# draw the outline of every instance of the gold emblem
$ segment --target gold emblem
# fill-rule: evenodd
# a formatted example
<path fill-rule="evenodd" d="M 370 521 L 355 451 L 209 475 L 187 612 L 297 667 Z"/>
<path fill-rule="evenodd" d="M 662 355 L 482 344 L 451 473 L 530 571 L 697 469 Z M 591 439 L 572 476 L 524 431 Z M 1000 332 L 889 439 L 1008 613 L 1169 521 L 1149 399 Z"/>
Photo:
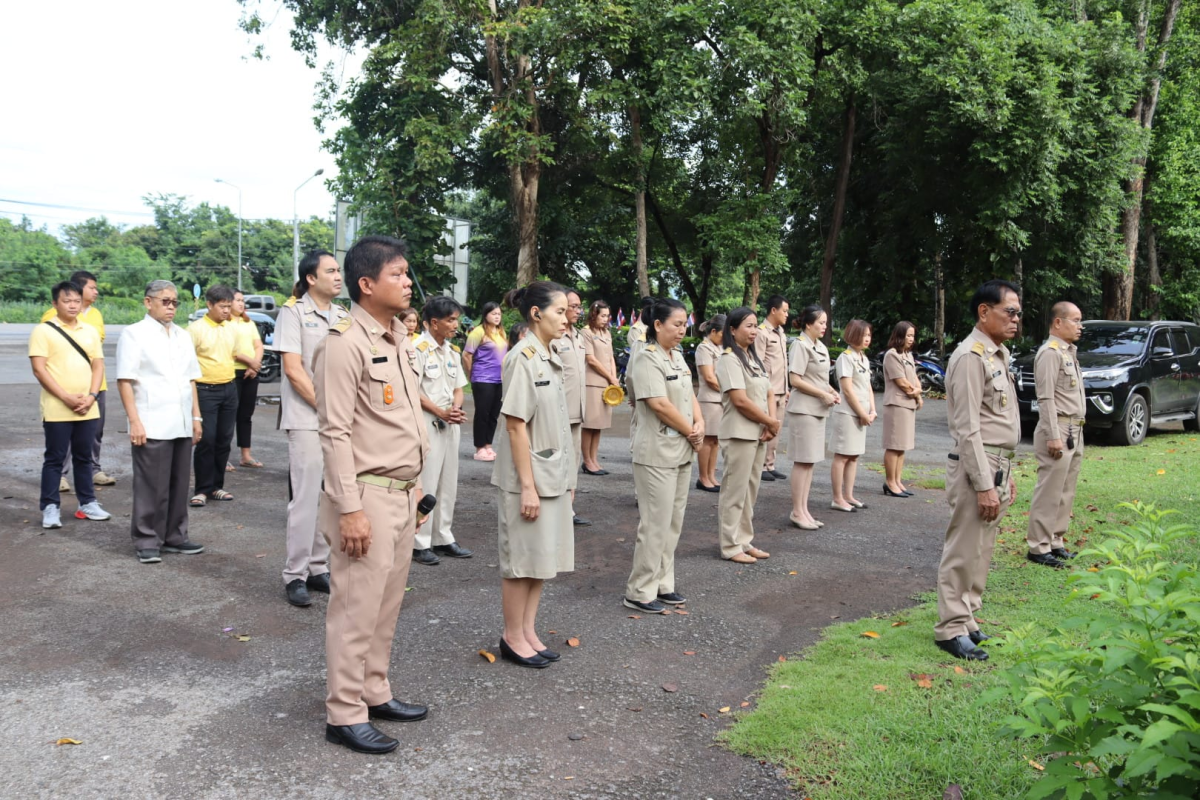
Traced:
<path fill-rule="evenodd" d="M 1002 394 L 1001 397 L 1001 402 L 1002 406 L 1007 406 L 1007 394 Z"/>
<path fill-rule="evenodd" d="M 1077 385 L 1077 381 L 1076 379 L 1072 379 L 1071 382 L 1071 387 L 1075 387 Z"/>
<path fill-rule="evenodd" d="M 370 349 L 371 354 L 373 355 L 377 354 L 378 350 L 377 347 L 373 346 Z"/>

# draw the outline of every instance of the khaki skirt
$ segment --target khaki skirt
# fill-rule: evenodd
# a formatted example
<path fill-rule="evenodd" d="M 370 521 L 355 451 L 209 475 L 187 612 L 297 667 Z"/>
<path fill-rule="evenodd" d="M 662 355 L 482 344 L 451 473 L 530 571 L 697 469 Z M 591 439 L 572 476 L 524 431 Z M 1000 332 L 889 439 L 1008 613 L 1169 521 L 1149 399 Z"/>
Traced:
<path fill-rule="evenodd" d="M 791 412 L 787 412 L 786 417 L 789 433 L 788 455 L 794 463 L 813 464 L 823 461 L 825 457 L 826 418 Z"/>
<path fill-rule="evenodd" d="M 721 403 L 717 402 L 699 402 L 705 429 L 705 436 L 717 437 L 723 413 L 723 407 Z"/>
<path fill-rule="evenodd" d="M 884 405 L 882 416 L 882 445 L 885 450 L 902 451 L 907 451 L 915 448 L 915 409 L 892 405 Z"/>
<path fill-rule="evenodd" d="M 866 451 L 866 426 L 860 425 L 856 415 L 839 413 L 834 413 L 829 446 L 830 451 L 837 455 L 850 456 L 860 456 Z"/>
<path fill-rule="evenodd" d="M 498 490 L 498 535 L 499 565 L 503 579 L 523 578 L 546 579 L 553 578 L 560 572 L 569 572 L 574 570 L 574 536 L 570 493 L 550 498 L 541 497 L 538 519 L 531 522 L 521 516 L 520 494 Z"/>
<path fill-rule="evenodd" d="M 612 407 L 604 403 L 602 396 L 606 387 L 585 386 L 585 409 L 582 427 L 591 430 L 602 430 L 610 428 L 612 424 Z"/>

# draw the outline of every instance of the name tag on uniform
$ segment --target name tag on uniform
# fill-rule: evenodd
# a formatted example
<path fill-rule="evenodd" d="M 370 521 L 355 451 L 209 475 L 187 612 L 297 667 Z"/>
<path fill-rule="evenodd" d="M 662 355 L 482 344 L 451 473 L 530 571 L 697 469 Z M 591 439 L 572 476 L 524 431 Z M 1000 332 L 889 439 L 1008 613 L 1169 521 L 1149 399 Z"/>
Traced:
<path fill-rule="evenodd" d="M 668 381 L 678 380 L 679 376 L 677 375 L 669 375 L 671 376 L 666 376 L 665 380 Z"/>
<path fill-rule="evenodd" d="M 1003 370 L 998 369 L 993 372 L 991 377 L 995 378 L 1000 376 L 1003 374 Z"/>
<path fill-rule="evenodd" d="M 305 323 L 305 327 L 319 327 L 318 323 L 310 322 L 309 323 Z"/>
<path fill-rule="evenodd" d="M 535 382 L 535 387 L 539 387 L 551 385 L 549 380 L 544 380 Z"/>
<path fill-rule="evenodd" d="M 387 363 L 389 359 L 387 356 L 379 356 L 372 359 L 372 363 Z"/>

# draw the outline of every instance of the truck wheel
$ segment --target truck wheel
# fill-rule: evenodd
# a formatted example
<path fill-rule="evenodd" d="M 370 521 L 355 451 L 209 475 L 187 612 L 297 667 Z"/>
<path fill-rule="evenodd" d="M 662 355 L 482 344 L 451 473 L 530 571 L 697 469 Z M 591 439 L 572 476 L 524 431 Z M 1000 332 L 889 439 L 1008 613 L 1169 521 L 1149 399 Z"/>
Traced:
<path fill-rule="evenodd" d="M 1130 399 L 1125 415 L 1112 429 L 1112 441 L 1116 444 L 1123 446 L 1138 445 L 1142 443 L 1147 435 L 1150 418 L 1150 409 L 1145 399 L 1140 395 L 1135 394 Z"/>
<path fill-rule="evenodd" d="M 1190 420 L 1185 420 L 1183 423 L 1183 427 L 1185 431 L 1194 432 L 1200 431 L 1200 398 L 1198 398 L 1194 412 L 1195 416 Z"/>

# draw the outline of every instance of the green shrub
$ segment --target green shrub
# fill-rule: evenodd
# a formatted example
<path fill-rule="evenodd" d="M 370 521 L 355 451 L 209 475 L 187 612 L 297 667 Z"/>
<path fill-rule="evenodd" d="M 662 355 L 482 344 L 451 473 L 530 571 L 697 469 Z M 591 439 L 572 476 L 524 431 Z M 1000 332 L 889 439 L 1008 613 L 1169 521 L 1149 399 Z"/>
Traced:
<path fill-rule="evenodd" d="M 1028 796 L 1079 799 L 1153 797 L 1159 800 L 1194 798 L 1200 785 L 1200 583 L 1195 565 L 1171 562 L 1172 543 L 1196 533 L 1186 525 L 1164 525 L 1171 512 L 1137 504 L 1121 504 L 1138 514 L 1133 524 L 1111 532 L 1112 539 L 1080 553 L 1078 562 L 1094 564 L 1068 578 L 1074 586 L 1069 602 L 1076 613 L 1048 634 L 1031 624 L 1014 631 L 1003 642 L 1016 664 L 1003 675 L 1009 685 L 985 694 L 984 701 L 1008 695 L 1019 705 L 1019 714 L 1006 721 L 1005 732 L 1039 743 L 1046 761 L 1044 775 Z"/>

